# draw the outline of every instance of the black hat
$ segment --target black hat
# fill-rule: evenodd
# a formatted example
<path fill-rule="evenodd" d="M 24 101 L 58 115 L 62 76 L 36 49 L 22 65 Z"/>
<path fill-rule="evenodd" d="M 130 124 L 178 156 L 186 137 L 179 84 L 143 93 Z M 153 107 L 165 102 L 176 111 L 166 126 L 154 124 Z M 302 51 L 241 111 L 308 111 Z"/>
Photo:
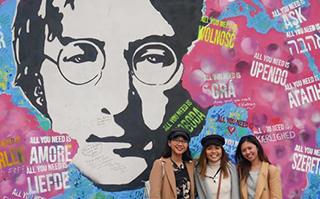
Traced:
<path fill-rule="evenodd" d="M 211 135 L 204 137 L 201 141 L 201 143 L 203 147 L 208 145 L 213 144 L 217 146 L 223 146 L 225 144 L 225 140 L 222 136 L 218 135 Z"/>
<path fill-rule="evenodd" d="M 178 136 L 182 136 L 183 137 L 188 141 L 190 141 L 190 135 L 189 135 L 190 133 L 186 130 L 182 128 L 174 128 L 176 129 L 172 129 L 168 135 L 167 138 L 167 140 L 171 140 L 176 137 Z"/>

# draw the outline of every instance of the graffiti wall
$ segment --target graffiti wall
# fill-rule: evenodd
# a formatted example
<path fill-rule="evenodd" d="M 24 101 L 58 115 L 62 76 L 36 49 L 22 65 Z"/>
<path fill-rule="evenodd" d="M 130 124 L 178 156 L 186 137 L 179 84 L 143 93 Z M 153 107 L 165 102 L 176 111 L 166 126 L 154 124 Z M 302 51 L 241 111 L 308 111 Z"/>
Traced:
<path fill-rule="evenodd" d="M 319 0 L 182 0 L 178 1 L 148 0 L 77 1 L 71 0 L 0 0 L 0 198 L 144 198 L 144 181 L 148 180 L 153 161 L 159 158 L 166 141 L 167 132 L 176 127 L 187 129 L 191 135 L 190 148 L 195 159 L 199 156 L 201 149 L 200 139 L 209 134 L 221 134 L 226 140 L 225 149 L 233 162 L 237 143 L 243 135 L 254 134 L 263 145 L 271 162 L 281 170 L 283 196 L 287 199 L 308 198 L 320 198 L 320 73 L 320 37 Z"/>

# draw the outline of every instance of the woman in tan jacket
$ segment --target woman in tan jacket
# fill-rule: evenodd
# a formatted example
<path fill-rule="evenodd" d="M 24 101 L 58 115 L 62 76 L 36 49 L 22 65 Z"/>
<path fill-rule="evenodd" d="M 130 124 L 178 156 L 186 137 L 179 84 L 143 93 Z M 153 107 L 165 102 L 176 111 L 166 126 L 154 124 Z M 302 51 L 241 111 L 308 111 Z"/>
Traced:
<path fill-rule="evenodd" d="M 279 169 L 275 166 L 270 163 L 259 141 L 252 135 L 242 137 L 238 144 L 235 157 L 239 171 L 240 177 L 240 187 L 241 199 L 282 199 L 281 181 Z"/>
<path fill-rule="evenodd" d="M 194 165 L 189 148 L 190 135 L 186 130 L 182 129 L 173 129 L 168 135 L 167 139 L 167 143 L 163 152 L 161 158 L 155 161 L 152 169 L 150 175 L 150 199 L 194 199 L 194 182 L 193 175 Z"/>

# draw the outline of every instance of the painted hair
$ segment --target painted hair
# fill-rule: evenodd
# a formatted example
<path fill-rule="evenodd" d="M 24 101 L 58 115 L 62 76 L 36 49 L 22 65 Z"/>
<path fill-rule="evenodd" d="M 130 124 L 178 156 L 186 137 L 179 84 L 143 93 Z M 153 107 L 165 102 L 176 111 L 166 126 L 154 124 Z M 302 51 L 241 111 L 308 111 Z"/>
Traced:
<path fill-rule="evenodd" d="M 202 149 L 200 156 L 198 160 L 197 167 L 197 172 L 200 172 L 200 175 L 203 179 L 205 176 L 205 174 L 207 169 L 208 161 L 209 161 L 207 157 L 206 156 L 206 152 L 207 148 L 211 146 L 216 146 L 212 144 L 210 144 L 205 146 Z M 228 178 L 229 174 L 228 173 L 227 164 L 228 160 L 229 160 L 225 150 L 224 150 L 223 146 L 218 146 L 220 147 L 222 151 L 221 164 L 221 170 L 223 174 L 223 178 Z"/>
<path fill-rule="evenodd" d="M 247 179 L 251 167 L 251 163 L 242 155 L 241 147 L 244 142 L 249 142 L 253 144 L 257 147 L 259 160 L 261 161 L 270 163 L 270 162 L 267 156 L 264 152 L 263 148 L 259 141 L 256 137 L 252 135 L 247 135 L 249 136 L 243 136 L 240 140 L 238 144 L 235 156 L 235 158 L 241 179 Z"/>
<path fill-rule="evenodd" d="M 178 136 L 180 135 L 176 136 L 167 141 L 164 149 L 162 152 L 162 157 L 167 158 L 171 157 L 172 153 L 172 149 L 171 148 L 168 144 L 168 141 L 172 142 L 171 141 L 174 139 L 178 137 L 180 137 Z M 188 145 L 187 150 L 183 153 L 182 158 L 183 161 L 188 161 L 192 160 L 192 157 L 189 146 L 189 142 Z"/>

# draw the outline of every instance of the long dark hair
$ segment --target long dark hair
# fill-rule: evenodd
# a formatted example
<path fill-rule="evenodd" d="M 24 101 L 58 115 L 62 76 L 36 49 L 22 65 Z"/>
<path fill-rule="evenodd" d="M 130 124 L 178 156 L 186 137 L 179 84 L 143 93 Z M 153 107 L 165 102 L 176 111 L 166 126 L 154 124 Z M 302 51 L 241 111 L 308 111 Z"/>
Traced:
<path fill-rule="evenodd" d="M 168 144 L 168 143 L 167 141 L 164 149 L 162 152 L 162 157 L 167 158 L 171 157 L 172 153 L 172 149 L 171 148 Z M 182 158 L 183 161 L 188 161 L 192 160 L 192 157 L 189 146 L 189 142 L 188 145 L 187 150 L 183 153 Z M 177 137 L 179 136 L 177 136 L 175 137 L 174 137 L 170 140 L 169 140 L 171 143 L 172 139 L 173 139 Z"/>
<path fill-rule="evenodd" d="M 201 152 L 200 156 L 198 160 L 197 169 L 198 170 L 200 171 L 200 175 L 203 179 L 205 176 L 205 175 L 207 168 L 208 161 L 209 161 L 206 156 L 206 151 L 208 147 L 213 145 L 214 144 L 211 144 L 204 146 Z M 223 178 L 228 178 L 229 176 L 227 167 L 228 157 L 223 147 L 222 146 L 218 146 L 220 147 L 222 151 L 221 164 L 221 170 L 223 174 Z"/>
<path fill-rule="evenodd" d="M 240 179 L 247 179 L 251 167 L 251 163 L 243 156 L 241 151 L 241 147 L 244 142 L 249 142 L 253 144 L 257 147 L 258 151 L 258 156 L 260 161 L 270 163 L 270 162 L 267 156 L 264 152 L 263 148 L 259 141 L 256 137 L 252 135 L 248 135 L 241 138 L 237 147 L 235 158 L 235 159 L 237 163 L 237 167 L 239 171 L 240 177 Z"/>

